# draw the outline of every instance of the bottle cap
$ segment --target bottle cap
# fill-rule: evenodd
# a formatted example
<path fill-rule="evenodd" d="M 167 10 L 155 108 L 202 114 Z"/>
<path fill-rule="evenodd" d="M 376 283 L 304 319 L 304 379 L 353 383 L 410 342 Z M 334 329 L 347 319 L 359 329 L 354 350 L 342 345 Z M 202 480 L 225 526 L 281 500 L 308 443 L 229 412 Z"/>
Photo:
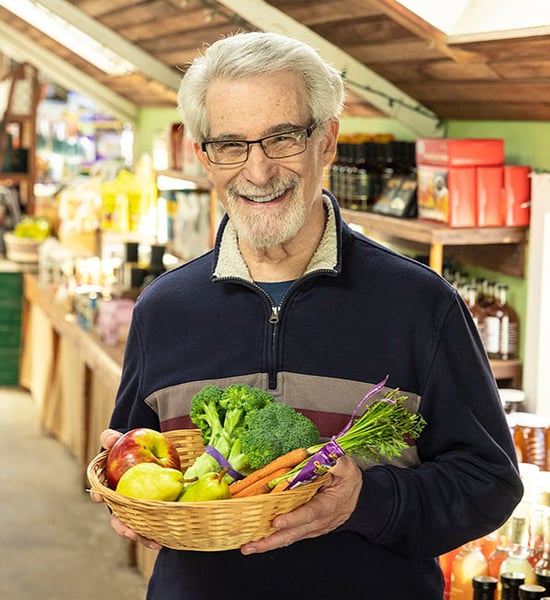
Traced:
<path fill-rule="evenodd" d="M 481 575 L 479 576 L 474 576 L 472 582 L 473 580 L 473 590 L 495 590 L 498 582 L 496 578 L 489 576 Z"/>

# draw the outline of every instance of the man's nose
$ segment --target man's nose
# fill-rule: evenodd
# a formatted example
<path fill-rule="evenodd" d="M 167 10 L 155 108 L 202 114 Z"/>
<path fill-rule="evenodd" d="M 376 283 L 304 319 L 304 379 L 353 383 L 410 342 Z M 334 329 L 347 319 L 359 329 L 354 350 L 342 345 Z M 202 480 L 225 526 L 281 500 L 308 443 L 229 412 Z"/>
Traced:
<path fill-rule="evenodd" d="M 257 184 L 261 184 L 265 183 L 271 179 L 274 171 L 277 167 L 276 161 L 267 157 L 260 143 L 253 143 L 255 144 L 250 144 L 248 158 L 243 168 L 246 176 L 250 181 Z"/>

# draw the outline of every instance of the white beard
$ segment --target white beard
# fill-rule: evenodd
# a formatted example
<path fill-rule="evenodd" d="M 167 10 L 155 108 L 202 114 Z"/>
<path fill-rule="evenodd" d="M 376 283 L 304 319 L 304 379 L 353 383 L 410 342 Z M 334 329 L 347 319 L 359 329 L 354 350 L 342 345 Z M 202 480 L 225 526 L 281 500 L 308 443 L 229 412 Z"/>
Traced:
<path fill-rule="evenodd" d="M 305 216 L 304 203 L 299 193 L 300 179 L 294 175 L 283 179 L 271 182 L 267 185 L 260 187 L 249 184 L 238 185 L 234 183 L 228 186 L 227 195 L 228 213 L 239 237 L 255 248 L 263 248 L 282 244 L 294 238 L 303 226 L 305 222 Z M 273 197 L 286 191 L 290 191 L 292 198 L 279 207 L 279 211 L 275 209 L 268 211 L 252 211 L 243 206 L 240 196 L 251 197 Z"/>

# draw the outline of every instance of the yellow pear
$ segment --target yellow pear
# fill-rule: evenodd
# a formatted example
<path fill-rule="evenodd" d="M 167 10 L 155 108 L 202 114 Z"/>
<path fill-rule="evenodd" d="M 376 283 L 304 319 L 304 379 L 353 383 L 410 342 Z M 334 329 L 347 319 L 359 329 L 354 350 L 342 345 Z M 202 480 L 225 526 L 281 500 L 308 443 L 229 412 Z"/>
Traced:
<path fill-rule="evenodd" d="M 186 502 L 218 500 L 230 498 L 229 484 L 224 479 L 227 469 L 217 473 L 212 472 L 204 474 L 196 481 L 186 486 L 178 501 Z"/>
<path fill-rule="evenodd" d="M 161 466 L 155 463 L 149 463 L 145 462 L 136 464 L 127 470 L 121 477 L 116 488 L 117 492 L 126 496 L 138 499 L 149 500 L 175 501 L 182 492 L 184 484 L 184 478 L 182 472 L 176 469 Z"/>

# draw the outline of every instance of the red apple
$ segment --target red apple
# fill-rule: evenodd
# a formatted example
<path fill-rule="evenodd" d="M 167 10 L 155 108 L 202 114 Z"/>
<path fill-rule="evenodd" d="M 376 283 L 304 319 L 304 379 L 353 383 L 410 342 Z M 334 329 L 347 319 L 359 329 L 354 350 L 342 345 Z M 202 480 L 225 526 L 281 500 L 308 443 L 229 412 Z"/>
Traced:
<path fill-rule="evenodd" d="M 140 463 L 155 463 L 161 466 L 180 470 L 181 466 L 178 452 L 175 445 L 162 433 L 149 428 L 137 428 L 129 431 L 119 438 L 112 447 L 109 452 L 106 463 L 106 474 L 109 487 L 115 490 L 121 476 L 131 467 Z"/>

